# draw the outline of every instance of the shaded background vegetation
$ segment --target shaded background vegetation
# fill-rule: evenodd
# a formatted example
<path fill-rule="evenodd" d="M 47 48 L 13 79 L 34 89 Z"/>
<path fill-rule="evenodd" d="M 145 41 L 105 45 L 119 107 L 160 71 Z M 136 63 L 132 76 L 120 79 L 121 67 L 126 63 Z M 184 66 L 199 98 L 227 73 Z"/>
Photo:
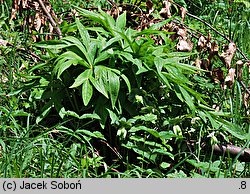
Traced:
<path fill-rule="evenodd" d="M 133 0 L 119 1 L 92 0 L 86 1 L 19 1 L 1 1 L 0 14 L 0 124 L 0 177 L 226 177 L 249 177 L 249 144 L 250 136 L 249 113 L 249 27 L 250 7 L 247 1 L 142 1 Z M 231 152 L 236 147 L 236 153 Z"/>

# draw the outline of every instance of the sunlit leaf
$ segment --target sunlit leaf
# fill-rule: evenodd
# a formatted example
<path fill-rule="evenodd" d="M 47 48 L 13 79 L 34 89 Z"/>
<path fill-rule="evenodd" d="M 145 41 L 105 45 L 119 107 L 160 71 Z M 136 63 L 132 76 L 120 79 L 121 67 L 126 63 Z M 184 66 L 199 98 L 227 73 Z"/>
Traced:
<path fill-rule="evenodd" d="M 87 50 L 89 49 L 90 37 L 88 32 L 85 28 L 81 23 L 77 17 L 76 20 L 77 27 L 79 31 L 82 41 L 83 44 Z"/>
<path fill-rule="evenodd" d="M 117 100 L 120 88 L 120 83 L 119 76 L 118 76 L 114 73 L 112 71 L 108 71 L 108 79 L 109 87 L 109 91 L 112 107 L 113 109 L 115 106 L 115 104 Z"/>
<path fill-rule="evenodd" d="M 70 87 L 70 88 L 74 88 L 79 86 L 82 85 L 83 82 L 89 79 L 92 75 L 92 70 L 90 69 L 88 69 L 86 70 L 77 77 L 74 82 Z"/>
<path fill-rule="evenodd" d="M 126 11 L 124 12 L 117 18 L 116 23 L 116 27 L 121 30 L 125 30 L 124 29 L 126 25 Z"/>
<path fill-rule="evenodd" d="M 86 79 L 83 81 L 82 88 L 82 95 L 83 101 L 85 106 L 87 106 L 93 94 L 93 88 L 89 80 L 90 79 Z"/>

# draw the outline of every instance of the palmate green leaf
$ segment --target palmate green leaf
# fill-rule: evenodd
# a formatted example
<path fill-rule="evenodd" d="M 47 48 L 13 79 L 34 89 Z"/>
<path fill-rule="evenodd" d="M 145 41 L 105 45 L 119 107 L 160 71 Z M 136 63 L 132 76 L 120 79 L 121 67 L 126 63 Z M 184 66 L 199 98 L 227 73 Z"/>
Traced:
<path fill-rule="evenodd" d="M 126 11 L 124 12 L 120 15 L 118 17 L 116 21 L 116 25 L 117 29 L 120 29 L 121 31 L 125 29 L 126 23 Z"/>
<path fill-rule="evenodd" d="M 129 79 L 123 74 L 120 75 L 125 82 L 128 88 L 128 92 L 131 93 L 131 85 Z"/>
<path fill-rule="evenodd" d="M 173 34 L 173 32 L 170 32 L 159 30 L 146 29 L 140 32 L 138 32 L 133 36 L 136 37 L 143 35 L 152 35 L 157 34 L 155 35 L 162 34 Z"/>
<path fill-rule="evenodd" d="M 82 64 L 83 65 L 88 68 L 89 68 L 89 65 L 86 63 L 84 61 L 80 56 L 75 53 L 71 51 L 67 51 L 60 55 L 56 61 L 55 60 L 56 65 L 53 70 L 54 73 L 57 73 L 57 78 L 59 78 L 62 73 L 72 65 Z"/>
<path fill-rule="evenodd" d="M 182 87 L 191 94 L 198 100 L 205 105 L 207 105 L 207 104 L 206 100 L 205 102 L 203 98 L 206 98 L 206 96 L 197 92 L 186 85 L 182 84 Z"/>
<path fill-rule="evenodd" d="M 93 88 L 90 82 L 90 77 L 92 77 L 92 71 L 91 69 L 87 69 L 76 78 L 75 81 L 70 88 L 74 88 L 79 86 L 82 85 L 82 97 L 84 105 L 87 106 L 93 94 Z"/>
<path fill-rule="evenodd" d="M 167 78 L 163 75 L 161 71 L 162 71 L 163 65 L 163 61 L 160 57 L 156 57 L 154 58 L 154 62 L 157 72 L 158 76 L 167 87 L 171 89 L 171 87 Z"/>
<path fill-rule="evenodd" d="M 155 57 L 154 62 L 155 66 L 157 70 L 158 74 L 164 83 L 165 84 L 170 88 L 171 88 L 169 81 L 178 84 L 182 84 L 186 85 L 187 84 L 191 84 L 191 82 L 185 76 L 180 69 L 179 69 L 174 66 L 172 66 L 173 63 L 177 63 L 179 61 L 174 60 L 170 62 L 172 63 L 167 64 L 166 60 L 160 57 Z M 167 72 L 163 72 L 162 70 L 163 68 L 167 70 Z"/>
<path fill-rule="evenodd" d="M 114 109 L 116 101 L 117 101 L 118 96 L 120 88 L 120 83 L 119 76 L 118 76 L 113 72 L 109 70 L 108 73 L 108 84 L 109 82 L 108 87 L 109 85 L 108 89 L 110 96 L 112 108 Z"/>
<path fill-rule="evenodd" d="M 189 94 L 183 87 L 179 86 L 179 88 L 182 94 L 184 99 L 185 99 L 185 101 L 191 110 L 194 111 L 196 110 L 196 108 L 193 102 L 192 98 Z"/>
<path fill-rule="evenodd" d="M 150 122 L 154 124 L 156 123 L 157 119 L 157 115 L 150 113 L 144 115 L 140 115 L 133 117 L 133 119 L 138 120 L 140 120 Z"/>
<path fill-rule="evenodd" d="M 84 105 L 87 106 L 93 94 L 93 88 L 89 80 L 90 79 L 86 79 L 86 81 L 85 79 L 82 85 L 82 97 Z"/>
<path fill-rule="evenodd" d="M 80 34 L 82 41 L 82 42 L 86 49 L 87 50 L 89 49 L 90 37 L 88 32 L 85 28 L 81 23 L 78 18 L 76 18 L 76 22 L 78 30 Z"/>
<path fill-rule="evenodd" d="M 178 52 L 175 53 L 169 53 L 166 55 L 170 58 L 163 58 L 157 57 L 161 59 L 163 64 L 164 64 L 164 67 L 167 67 L 172 66 L 178 68 L 176 69 L 184 70 L 183 73 L 187 73 L 189 74 L 193 73 L 197 71 L 206 71 L 201 69 L 195 66 L 183 63 L 180 63 L 179 61 L 187 59 L 187 57 L 191 56 L 192 55 L 196 53 L 190 53 L 183 55 L 185 54 L 178 54 Z M 175 57 L 176 56 L 178 57 Z M 186 71 L 187 70 L 189 71 Z"/>
<path fill-rule="evenodd" d="M 98 23 L 102 24 L 104 20 L 104 17 L 100 14 L 96 13 L 92 11 L 89 11 L 85 9 L 83 9 L 79 7 L 72 5 L 81 15 L 90 19 Z"/>
<path fill-rule="evenodd" d="M 53 71 L 56 75 L 57 73 L 57 79 L 59 79 L 62 73 L 72 65 L 76 65 L 78 62 L 78 60 L 76 59 L 66 60 L 68 59 L 61 59 L 63 60 L 59 60 Z"/>
<path fill-rule="evenodd" d="M 82 85 L 82 84 L 84 81 L 89 79 L 92 75 L 92 70 L 90 69 L 85 70 L 83 73 L 82 73 L 76 78 L 74 83 L 70 86 L 70 88 L 74 88 L 79 86 Z"/>
<path fill-rule="evenodd" d="M 102 51 L 104 52 L 101 52 L 99 56 L 96 58 L 95 57 L 94 63 L 95 65 L 98 64 L 98 63 L 103 61 L 109 58 L 110 58 L 110 54 L 106 51 Z"/>
<path fill-rule="evenodd" d="M 61 40 L 64 42 L 68 44 L 76 46 L 86 59 L 89 65 L 92 66 L 93 66 L 93 62 L 94 56 L 91 56 L 84 46 L 80 40 L 72 36 L 69 36 L 65 37 Z"/>
<path fill-rule="evenodd" d="M 117 54 L 122 57 L 123 57 L 137 66 L 138 70 L 137 69 L 136 75 L 139 75 L 140 74 L 148 71 L 149 70 L 144 67 L 143 66 L 142 61 L 138 59 L 134 59 L 132 55 L 133 54 L 131 54 L 127 52 L 124 52 L 120 51 L 115 53 Z"/>
<path fill-rule="evenodd" d="M 96 119 L 100 120 L 100 117 L 95 113 L 90 114 L 92 113 L 90 113 L 81 115 L 80 117 L 76 112 L 68 110 L 67 112 L 64 107 L 62 107 L 59 113 L 60 117 L 63 118 L 66 116 L 70 116 L 80 119 Z"/>
<path fill-rule="evenodd" d="M 217 113 L 209 111 L 205 111 L 205 109 L 202 113 L 203 113 L 202 118 L 204 121 L 207 117 L 210 122 L 214 130 L 222 129 L 228 132 L 233 136 L 241 140 L 246 140 L 250 141 L 250 133 L 248 133 L 242 129 L 242 127 L 238 125 L 228 121 L 222 118 L 221 116 L 228 117 L 230 116 L 227 114 Z M 201 113 L 199 114 L 201 115 Z"/>
<path fill-rule="evenodd" d="M 100 9 L 98 9 L 99 13 L 94 13 L 96 12 L 86 10 L 78 7 L 74 6 L 78 11 L 81 15 L 99 24 L 100 24 L 106 29 L 113 35 L 115 35 L 114 31 L 115 27 L 115 22 L 114 18 L 105 12 Z"/>
<path fill-rule="evenodd" d="M 108 68 L 107 68 L 104 66 L 98 65 L 100 66 L 95 66 L 94 71 L 94 77 L 91 77 L 90 80 L 94 87 L 108 99 L 109 99 L 108 90 L 108 73 L 107 75 Z"/>
<path fill-rule="evenodd" d="M 181 63 L 177 62 L 179 63 L 172 63 L 171 65 L 184 70 L 183 74 L 184 73 L 186 73 L 190 74 L 198 71 L 202 71 L 205 72 L 206 70 L 201 69 L 191 65 L 183 63 Z M 188 71 L 185 71 L 186 69 Z"/>
<path fill-rule="evenodd" d="M 100 13 L 104 18 L 103 22 L 102 23 L 103 27 L 107 29 L 108 29 L 109 33 L 110 31 L 113 36 L 115 35 L 114 31 L 115 27 L 116 24 L 114 19 L 111 15 L 106 13 L 106 12 L 99 8 L 98 10 Z"/>
<path fill-rule="evenodd" d="M 53 102 L 51 100 L 47 105 L 45 109 L 43 111 L 36 119 L 36 124 L 37 124 L 43 120 L 49 113 L 52 107 Z"/>
<path fill-rule="evenodd" d="M 38 43 L 33 44 L 37 47 L 51 49 L 59 49 L 57 50 L 64 48 L 71 46 L 72 45 L 67 44 L 60 40 L 50 40 L 46 41 L 42 41 Z"/>
<path fill-rule="evenodd" d="M 228 121 L 221 118 L 217 118 L 217 119 L 219 122 L 222 128 L 227 131 L 233 136 L 241 140 L 245 140 L 250 141 L 250 133 L 245 132 L 240 126 Z"/>
<path fill-rule="evenodd" d="M 192 82 L 184 75 L 182 70 L 179 68 L 177 68 L 171 65 L 166 65 L 164 66 L 167 71 L 167 75 L 165 72 L 163 72 L 165 75 L 166 76 L 170 79 L 177 84 L 181 84 L 181 83 L 186 85 L 187 84 L 192 85 Z"/>
<path fill-rule="evenodd" d="M 153 44 L 154 44 L 154 40 L 151 39 L 146 41 L 142 43 L 141 42 L 138 46 L 138 49 L 136 51 L 136 55 L 139 56 L 143 57 L 143 56 L 147 55 L 148 51 Z"/>
<path fill-rule="evenodd" d="M 98 91 L 102 94 L 108 99 L 109 99 L 109 97 L 107 89 L 105 87 L 104 83 L 102 81 L 98 80 L 94 79 L 96 78 L 90 77 L 90 80 L 93 85 L 97 91 Z"/>
<path fill-rule="evenodd" d="M 114 44 L 122 39 L 120 36 L 116 36 L 108 40 L 108 42 L 105 41 L 105 45 L 102 46 L 102 51 L 109 50 L 107 49 L 112 49 L 114 46 Z"/>
<path fill-rule="evenodd" d="M 132 133 L 139 131 L 143 131 L 147 132 L 155 137 L 158 137 L 156 138 L 160 137 L 159 132 L 154 129 L 149 128 L 144 126 L 136 126 L 138 127 L 133 127 L 127 132 Z"/>
<path fill-rule="evenodd" d="M 126 34 L 127 33 L 131 31 L 131 30 L 128 29 L 127 31 L 126 29 L 126 33 L 125 33 L 121 32 L 117 30 L 114 31 L 118 34 L 119 34 L 122 39 L 124 39 L 124 45 L 126 48 L 126 50 L 130 50 L 135 53 L 136 51 L 136 47 L 135 49 L 132 41 L 131 38 L 126 35 Z"/>
<path fill-rule="evenodd" d="M 106 140 L 104 136 L 99 132 L 95 131 L 95 132 L 88 131 L 90 130 L 78 129 L 80 130 L 76 130 L 75 133 L 77 134 L 81 133 L 79 134 L 84 134 L 90 137 L 98 138 L 101 139 Z"/>
<path fill-rule="evenodd" d="M 119 119 L 117 115 L 115 115 L 117 114 L 112 111 L 113 110 L 107 109 L 108 113 L 109 111 L 109 116 L 111 120 L 111 124 L 115 124 L 118 120 L 119 122 Z"/>
<path fill-rule="evenodd" d="M 167 149 L 161 149 L 163 148 L 159 149 L 153 149 L 152 151 L 153 153 L 157 153 L 159 156 L 159 154 L 168 156 L 172 159 L 174 160 L 174 155 L 171 153 L 167 151 L 165 150 Z"/>

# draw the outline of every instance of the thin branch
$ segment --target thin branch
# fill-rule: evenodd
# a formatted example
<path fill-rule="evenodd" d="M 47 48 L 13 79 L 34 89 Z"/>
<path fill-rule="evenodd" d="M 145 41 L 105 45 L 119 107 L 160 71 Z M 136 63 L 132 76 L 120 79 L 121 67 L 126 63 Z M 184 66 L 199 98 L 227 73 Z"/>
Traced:
<path fill-rule="evenodd" d="M 24 49 L 26 48 L 16 48 L 17 51 L 20 51 L 30 55 L 40 61 L 42 61 L 42 59 L 37 55 L 31 51 L 29 50 Z M 10 46 L 10 47 L 14 48 L 16 47 L 12 44 L 6 41 L 6 46 Z"/>
<path fill-rule="evenodd" d="M 191 17 L 203 23 L 215 32 L 225 39 L 230 42 L 232 42 L 232 40 L 231 40 L 226 36 L 214 28 L 212 25 L 198 17 L 194 15 L 187 12 L 186 14 Z"/>
<path fill-rule="evenodd" d="M 203 23 L 216 33 L 222 37 L 229 42 L 233 42 L 232 40 L 217 30 L 211 25 L 207 22 L 203 20 L 198 17 L 187 12 L 187 15 Z M 249 60 L 243 52 L 237 47 L 237 51 L 241 54 L 246 61 L 250 61 Z"/>
<path fill-rule="evenodd" d="M 246 149 L 232 145 L 214 145 L 213 148 L 215 152 L 218 152 L 224 154 L 224 153 L 228 153 L 233 156 L 237 156 L 239 154 L 242 161 L 249 162 L 250 162 L 250 149 L 248 148 L 244 148 Z"/>
<path fill-rule="evenodd" d="M 194 15 L 187 12 L 186 11 L 186 15 L 187 15 L 203 23 L 216 33 L 222 37 L 229 42 L 233 42 L 230 38 L 220 32 L 216 29 L 210 24 L 204 20 Z M 237 47 L 236 50 L 237 48 L 237 50 L 242 56 L 245 60 L 249 62 L 250 61 L 242 51 Z M 172 3 L 178 6 L 179 7 L 183 7 L 177 3 L 176 3 L 172 1 Z"/>
<path fill-rule="evenodd" d="M 248 148 L 242 148 L 237 146 L 231 145 L 223 145 L 215 144 L 212 148 L 215 154 L 218 155 L 223 155 L 226 153 L 228 153 L 230 156 L 235 157 L 238 155 L 239 155 L 239 160 L 242 161 L 246 162 L 250 162 L 250 149 Z M 196 146 L 197 142 L 193 140 L 189 140 L 191 141 L 186 141 L 186 145 L 188 149 L 190 147 L 193 148 Z M 207 144 L 208 143 L 203 142 L 201 146 L 202 149 L 205 150 L 210 151 L 211 149 L 211 145 Z"/>
<path fill-rule="evenodd" d="M 250 95 L 250 91 L 243 82 L 244 81 L 240 81 L 240 83 L 249 95 Z"/>
<path fill-rule="evenodd" d="M 60 39 L 62 38 L 62 33 L 56 22 L 55 22 L 53 18 L 46 8 L 42 0 L 38 0 L 39 3 L 45 13 L 49 19 L 52 25 L 55 29 L 58 34 Z"/>

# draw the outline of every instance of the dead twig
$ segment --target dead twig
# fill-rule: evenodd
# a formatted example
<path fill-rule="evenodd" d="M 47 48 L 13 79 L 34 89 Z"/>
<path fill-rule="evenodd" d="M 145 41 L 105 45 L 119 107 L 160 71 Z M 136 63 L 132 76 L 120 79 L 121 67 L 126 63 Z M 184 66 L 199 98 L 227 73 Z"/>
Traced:
<path fill-rule="evenodd" d="M 232 145 L 231 144 L 223 145 L 216 144 L 211 147 L 212 146 L 206 143 L 204 141 L 201 145 L 201 149 L 208 151 L 211 151 L 212 148 L 214 152 L 217 155 L 225 155 L 227 152 L 230 156 L 235 157 L 238 155 L 239 155 L 239 160 L 245 162 L 250 162 L 250 149 L 248 148 L 244 148 Z M 186 148 L 190 150 L 192 150 L 189 148 L 193 148 L 195 147 L 197 143 L 194 143 L 197 141 L 191 140 L 190 141 L 186 141 Z"/>
<path fill-rule="evenodd" d="M 32 58 L 33 56 L 34 61 L 42 61 L 42 59 L 37 55 L 31 51 L 29 50 L 24 49 L 26 48 L 16 48 L 16 50 L 19 51 L 20 51 L 29 55 L 31 55 Z M 5 40 L 0 39 L 0 45 L 8 46 L 14 48 L 15 48 L 15 45 L 14 45 L 11 43 Z"/>
<path fill-rule="evenodd" d="M 226 154 L 224 153 L 229 153 L 230 155 L 235 156 L 239 155 L 239 156 L 241 160 L 246 162 L 250 162 L 250 149 L 248 148 L 244 148 L 246 149 L 232 145 L 214 145 L 213 148 L 214 151 L 219 153 Z"/>
<path fill-rule="evenodd" d="M 244 81 L 240 81 L 240 83 L 242 86 L 246 91 L 250 96 L 250 91 L 243 82 Z"/>
<path fill-rule="evenodd" d="M 62 33 L 60 29 L 55 21 L 51 15 L 46 8 L 42 0 L 38 0 L 39 3 L 45 13 L 50 21 L 52 25 L 55 29 L 58 34 L 60 39 L 62 38 Z"/>

